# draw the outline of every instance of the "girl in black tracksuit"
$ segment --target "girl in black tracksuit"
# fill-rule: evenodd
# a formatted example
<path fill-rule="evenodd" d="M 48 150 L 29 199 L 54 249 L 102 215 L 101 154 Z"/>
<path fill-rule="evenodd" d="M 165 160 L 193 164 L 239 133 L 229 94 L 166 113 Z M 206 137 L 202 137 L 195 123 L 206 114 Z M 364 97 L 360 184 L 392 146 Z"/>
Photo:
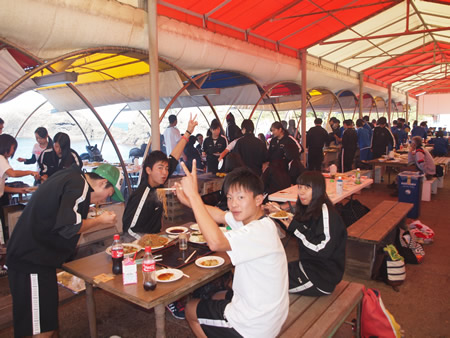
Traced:
<path fill-rule="evenodd" d="M 296 212 L 287 230 L 291 234 L 298 238 L 300 261 L 289 262 L 289 292 L 310 296 L 319 296 L 331 294 L 336 286 L 342 279 L 345 267 L 345 253 L 347 234 L 346 227 L 341 218 L 326 195 L 326 183 L 321 173 L 317 171 L 306 171 L 298 178 L 299 194 L 296 205 Z"/>

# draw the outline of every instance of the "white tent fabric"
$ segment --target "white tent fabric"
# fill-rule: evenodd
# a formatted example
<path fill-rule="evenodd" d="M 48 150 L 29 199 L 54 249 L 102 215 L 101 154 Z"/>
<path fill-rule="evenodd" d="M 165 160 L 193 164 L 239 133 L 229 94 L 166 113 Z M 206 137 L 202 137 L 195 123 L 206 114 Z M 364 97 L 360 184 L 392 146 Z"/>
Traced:
<path fill-rule="evenodd" d="M 445 114 L 450 114 L 450 94 L 428 94 L 419 96 L 418 105 L 418 114 L 428 114 L 432 115 Z"/>
<path fill-rule="evenodd" d="M 234 105 L 238 106 L 247 105 L 253 107 L 257 102 L 260 97 L 260 94 L 255 84 L 251 84 L 249 85 L 221 89 L 220 95 L 209 95 L 208 98 L 214 106 L 227 105 Z M 181 108 L 196 107 L 209 106 L 203 96 L 182 96 L 177 98 L 170 108 Z M 128 104 L 131 110 L 150 110 L 150 102 L 146 99 L 145 101 L 135 102 L 131 102 Z M 172 98 L 173 97 L 160 97 L 160 108 L 165 108 Z"/>
<path fill-rule="evenodd" d="M 6 49 L 0 49 L 0 93 L 4 91 L 7 88 L 14 82 L 25 74 L 24 70 L 22 68 L 15 60 Z M 26 91 L 33 89 L 37 87 L 32 80 L 28 79 L 23 83 L 16 88 L 8 95 L 7 99 L 11 99 L 17 96 Z"/>
<path fill-rule="evenodd" d="M 0 34 L 8 40 L 25 48 L 38 57 L 49 59 L 77 50 L 105 46 L 124 46 L 144 49 L 148 49 L 147 20 L 145 11 L 113 0 L 24 0 L 18 1 L 0 0 Z M 300 60 L 249 43 L 206 31 L 198 27 L 191 26 L 163 16 L 158 16 L 158 41 L 159 55 L 167 59 L 192 75 L 211 69 L 223 69 L 241 72 L 249 75 L 263 85 L 284 81 L 294 81 L 301 84 Z M 357 91 L 359 87 L 358 73 L 341 70 L 332 63 L 329 67 L 319 60 L 308 57 L 308 68 L 307 87 L 311 88 L 325 85 L 334 92 L 346 88 Z M 368 84 L 367 90 L 375 90 L 374 96 L 387 96 L 386 88 Z M 404 95 L 393 91 L 393 99 L 403 100 Z M 27 13 L 27 19 L 23 20 L 24 13 Z"/>

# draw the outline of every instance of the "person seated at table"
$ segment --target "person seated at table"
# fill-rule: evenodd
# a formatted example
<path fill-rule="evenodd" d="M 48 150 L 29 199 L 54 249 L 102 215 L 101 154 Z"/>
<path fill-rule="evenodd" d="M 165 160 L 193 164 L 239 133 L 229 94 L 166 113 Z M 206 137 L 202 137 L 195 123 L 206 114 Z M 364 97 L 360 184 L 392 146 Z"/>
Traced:
<path fill-rule="evenodd" d="M 38 162 L 40 170 L 41 182 L 43 182 L 56 172 L 63 169 L 71 167 L 73 163 L 81 169 L 83 165 L 81 158 L 75 150 L 71 149 L 71 144 L 70 137 L 66 133 L 58 132 L 53 139 L 53 147 L 43 151 L 39 157 Z"/>
<path fill-rule="evenodd" d="M 427 180 L 431 179 L 436 173 L 436 167 L 433 158 L 429 152 L 423 147 L 422 140 L 422 136 L 413 136 L 412 140 L 408 154 L 408 162 L 414 165 L 416 169 L 425 175 Z"/>
<path fill-rule="evenodd" d="M 143 234 L 152 233 L 157 233 L 161 231 L 163 210 L 163 203 L 159 201 L 156 193 L 156 189 L 164 187 L 164 184 L 173 173 L 178 165 L 178 161 L 188 141 L 188 137 L 192 134 L 195 127 L 197 125 L 196 116 L 189 118 L 187 130 L 176 145 L 172 152 L 168 158 L 163 152 L 155 150 L 150 153 L 143 162 L 142 177 L 140 184 L 136 190 L 131 194 L 126 205 L 123 216 L 123 229 L 125 241 L 133 241 L 136 239 L 140 239 Z"/>
<path fill-rule="evenodd" d="M 57 337 L 58 323 L 58 288 L 56 270 L 74 254 L 81 234 L 96 226 L 103 224 L 112 225 L 116 223 L 116 217 L 115 213 L 107 211 L 92 219 L 87 219 L 90 203 L 102 203 L 109 197 L 117 201 L 124 201 L 120 189 L 121 173 L 117 168 L 108 164 L 103 164 L 91 173 L 84 174 L 78 166 L 74 165 L 53 175 L 35 191 L 32 199 L 28 202 L 19 219 L 9 240 L 6 261 L 9 282 L 13 303 L 13 311 L 14 333 L 15 337 L 35 336 Z"/>
<path fill-rule="evenodd" d="M 448 144 L 449 146 L 448 139 L 447 139 L 443 137 L 444 135 L 443 131 L 442 130 L 436 132 L 436 138 L 431 138 L 428 142 L 429 144 L 433 144 L 434 146 L 433 150 L 431 152 L 432 155 L 436 157 L 437 156 L 446 156 L 446 155 L 448 151 Z"/>
<path fill-rule="evenodd" d="M 235 268 L 232 286 L 232 290 L 221 291 L 208 300 L 192 299 L 186 304 L 186 318 L 190 327 L 197 337 L 275 337 L 279 332 L 287 316 L 289 307 L 287 261 L 285 252 L 277 232 L 277 228 L 272 220 L 265 216 L 261 207 L 263 200 L 263 184 L 260 178 L 247 168 L 237 169 L 227 175 L 224 182 L 224 190 L 227 196 L 228 212 L 204 204 L 198 192 L 195 165 L 191 174 L 182 163 L 186 176 L 176 185 L 178 198 L 184 204 L 192 208 L 201 231 L 208 245 L 213 251 L 226 252 Z M 219 228 L 218 224 L 228 224 L 233 230 L 223 233 Z"/>
<path fill-rule="evenodd" d="M 297 179 L 298 189 L 298 196 L 295 215 L 290 219 L 281 221 L 287 226 L 287 232 L 298 239 L 300 261 L 288 262 L 289 278 L 289 292 L 309 296 L 321 296 L 331 294 L 342 279 L 345 268 L 345 255 L 347 232 L 345 224 L 326 194 L 326 183 L 322 174 L 317 171 L 306 171 Z"/>

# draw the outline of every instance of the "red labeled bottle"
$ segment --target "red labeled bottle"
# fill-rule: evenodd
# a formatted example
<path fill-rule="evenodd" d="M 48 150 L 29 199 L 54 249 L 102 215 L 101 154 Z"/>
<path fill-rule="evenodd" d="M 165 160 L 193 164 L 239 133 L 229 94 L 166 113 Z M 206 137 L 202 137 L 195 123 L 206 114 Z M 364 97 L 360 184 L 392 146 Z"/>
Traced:
<path fill-rule="evenodd" d="M 115 234 L 114 236 L 114 240 L 111 247 L 112 265 L 112 270 L 113 274 L 122 274 L 123 249 L 123 246 L 119 234 Z"/>
<path fill-rule="evenodd" d="M 145 252 L 142 263 L 143 282 L 143 286 L 146 291 L 153 290 L 156 288 L 157 283 L 156 278 L 156 274 L 155 261 L 152 254 L 150 245 L 145 247 Z"/>

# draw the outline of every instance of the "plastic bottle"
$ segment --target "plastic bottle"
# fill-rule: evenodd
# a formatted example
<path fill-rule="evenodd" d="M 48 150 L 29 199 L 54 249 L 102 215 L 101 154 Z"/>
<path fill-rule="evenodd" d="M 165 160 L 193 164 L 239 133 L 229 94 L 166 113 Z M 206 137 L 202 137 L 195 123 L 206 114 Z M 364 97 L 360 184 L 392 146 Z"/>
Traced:
<path fill-rule="evenodd" d="M 143 282 L 144 289 L 147 291 L 155 289 L 157 284 L 156 278 L 155 265 L 155 261 L 152 254 L 150 246 L 146 246 L 142 264 Z"/>
<path fill-rule="evenodd" d="M 113 263 L 112 266 L 112 272 L 115 274 L 122 274 L 123 249 L 123 246 L 119 234 L 115 234 L 114 236 L 114 240 L 111 247 L 111 254 Z"/>
<path fill-rule="evenodd" d="M 355 178 L 355 184 L 361 184 L 361 173 L 360 168 L 357 168 Z"/>
<path fill-rule="evenodd" d="M 331 164 L 333 165 L 330 165 L 329 172 L 330 170 L 330 176 L 333 180 L 334 179 L 337 172 L 337 166 L 335 164 Z"/>
<path fill-rule="evenodd" d="M 341 195 L 343 192 L 343 182 L 342 177 L 338 177 L 337 181 L 336 182 L 336 191 L 337 195 Z"/>

